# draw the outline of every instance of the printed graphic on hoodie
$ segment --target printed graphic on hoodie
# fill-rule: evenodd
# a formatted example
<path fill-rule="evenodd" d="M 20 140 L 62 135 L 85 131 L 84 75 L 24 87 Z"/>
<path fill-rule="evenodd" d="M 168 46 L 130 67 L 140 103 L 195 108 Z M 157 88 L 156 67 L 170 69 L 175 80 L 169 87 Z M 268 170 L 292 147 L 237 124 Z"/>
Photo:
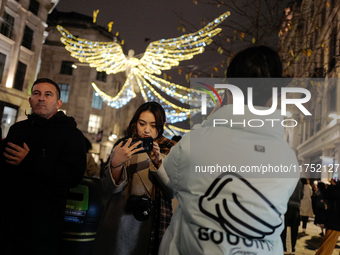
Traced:
<path fill-rule="evenodd" d="M 204 195 L 199 198 L 199 208 L 202 213 L 219 223 L 221 227 L 226 233 L 227 241 L 231 238 L 235 240 L 232 244 L 237 245 L 241 238 L 245 242 L 251 242 L 253 247 L 253 242 L 267 242 L 264 240 L 256 240 L 262 239 L 269 235 L 273 234 L 277 228 L 283 224 L 282 214 L 276 208 L 266 197 L 249 182 L 236 173 L 223 173 L 214 180 Z M 266 246 L 270 250 L 269 242 Z M 262 248 L 264 248 L 262 243 Z"/>

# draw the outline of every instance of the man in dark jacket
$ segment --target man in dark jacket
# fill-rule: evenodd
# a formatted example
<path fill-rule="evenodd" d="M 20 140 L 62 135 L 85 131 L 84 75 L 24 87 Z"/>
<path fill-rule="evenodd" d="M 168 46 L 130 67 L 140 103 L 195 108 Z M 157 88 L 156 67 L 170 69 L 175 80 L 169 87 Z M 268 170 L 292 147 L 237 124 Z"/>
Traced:
<path fill-rule="evenodd" d="M 32 110 L 32 114 L 28 115 L 28 119 L 12 125 L 3 144 L 4 148 L 0 156 L 0 170 L 2 174 L 1 188 L 2 204 L 0 236 L 3 244 L 1 250 L 6 254 L 58 254 L 61 238 L 63 220 L 67 197 L 68 188 L 76 186 L 82 179 L 86 166 L 86 153 L 84 136 L 76 127 L 76 123 L 72 117 L 68 117 L 62 112 L 57 110 L 62 106 L 59 87 L 54 81 L 44 78 L 35 81 L 32 88 L 32 94 L 29 100 Z"/>

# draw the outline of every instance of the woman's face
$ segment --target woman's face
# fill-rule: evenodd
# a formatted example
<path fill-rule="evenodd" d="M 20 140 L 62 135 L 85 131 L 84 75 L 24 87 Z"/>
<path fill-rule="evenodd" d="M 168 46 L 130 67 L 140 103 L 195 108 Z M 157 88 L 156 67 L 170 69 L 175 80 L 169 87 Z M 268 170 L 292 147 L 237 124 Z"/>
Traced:
<path fill-rule="evenodd" d="M 158 135 L 158 132 L 156 126 L 156 122 L 155 117 L 152 112 L 151 112 L 148 110 L 141 113 L 137 122 L 137 130 L 138 136 L 142 138 L 147 137 L 151 137 L 154 139 L 156 139 Z"/>

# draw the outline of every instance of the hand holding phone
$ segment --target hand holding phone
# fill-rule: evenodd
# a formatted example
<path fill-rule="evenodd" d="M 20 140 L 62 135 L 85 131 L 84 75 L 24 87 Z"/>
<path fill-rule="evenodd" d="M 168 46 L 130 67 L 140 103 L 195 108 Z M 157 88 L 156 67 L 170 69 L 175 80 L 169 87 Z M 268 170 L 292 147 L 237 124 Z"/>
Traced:
<path fill-rule="evenodd" d="M 118 145 L 114 147 L 112 156 L 110 164 L 111 170 L 116 173 L 120 172 L 121 168 L 121 167 L 127 160 L 131 159 L 132 154 L 139 151 L 143 149 L 144 148 L 135 148 L 141 144 L 141 141 L 135 142 L 135 143 L 131 145 L 132 139 L 133 138 L 129 138 L 129 139 L 125 141 L 121 141 Z M 117 180 L 116 178 L 119 178 L 119 176 L 113 176 L 114 179 Z"/>
<path fill-rule="evenodd" d="M 3 154 L 6 159 L 5 161 L 9 164 L 14 165 L 19 165 L 25 157 L 26 157 L 30 150 L 27 144 L 25 143 L 23 143 L 23 147 L 20 146 L 16 144 L 9 142 L 8 142 L 4 150 Z"/>
<path fill-rule="evenodd" d="M 153 164 L 156 164 L 159 168 L 162 162 L 162 159 L 160 149 L 160 147 L 157 142 L 153 142 L 153 148 L 151 152 L 148 152 L 148 154 L 149 158 L 155 163 Z"/>
<path fill-rule="evenodd" d="M 144 148 L 141 150 L 139 150 L 133 153 L 134 154 L 142 153 L 144 152 L 148 152 L 153 150 L 153 139 L 150 137 L 144 137 L 146 138 L 137 139 L 133 139 L 130 144 L 129 147 L 135 144 L 140 141 L 141 141 L 141 143 L 137 145 L 134 149 Z M 128 139 L 124 141 L 122 145 L 123 146 L 127 143 Z"/>

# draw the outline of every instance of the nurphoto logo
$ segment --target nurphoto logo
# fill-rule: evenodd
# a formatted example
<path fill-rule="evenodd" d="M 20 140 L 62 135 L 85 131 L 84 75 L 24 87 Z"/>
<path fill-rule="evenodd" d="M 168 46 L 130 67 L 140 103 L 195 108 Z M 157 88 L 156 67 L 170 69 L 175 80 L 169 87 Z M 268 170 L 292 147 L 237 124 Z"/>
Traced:
<path fill-rule="evenodd" d="M 311 95 L 310 91 L 304 88 L 290 87 L 281 88 L 281 115 L 285 116 L 287 113 L 287 104 L 293 104 L 302 111 L 303 115 L 312 115 L 302 104 L 307 102 L 311 99 Z M 215 84 L 214 88 L 220 89 L 228 89 L 231 93 L 233 97 L 233 115 L 244 115 L 244 96 L 242 90 L 236 86 L 231 84 Z M 247 88 L 248 95 L 247 100 L 248 104 L 247 105 L 251 113 L 262 116 L 272 114 L 277 109 L 278 95 L 278 88 L 274 87 L 272 89 L 272 105 L 270 109 L 262 110 L 255 109 L 253 103 L 253 90 L 252 86 Z M 201 93 L 201 114 L 206 116 L 207 110 L 207 103 L 206 94 Z M 305 95 L 305 98 L 300 98 L 288 99 L 287 96 L 288 93 L 301 93 Z M 215 89 L 208 85 L 211 90 L 213 90 L 218 97 L 220 101 L 221 101 L 219 96 Z M 206 91 L 213 99 L 213 97 L 209 91 L 203 90 Z M 214 99 L 215 105 L 216 103 Z"/>
<path fill-rule="evenodd" d="M 202 106 L 201 109 L 201 113 L 202 115 L 206 115 L 207 109 L 207 101 L 206 94 L 202 93 L 201 96 L 201 102 Z M 222 102 L 220 97 L 215 89 L 211 86 L 207 84 L 201 82 L 197 82 L 200 84 L 211 90 L 217 97 L 219 100 L 221 106 L 222 104 Z M 199 89 L 205 92 L 211 97 L 215 104 L 216 106 L 216 101 L 214 97 L 209 90 L 205 89 L 206 88 L 197 87 L 197 89 Z"/>
<path fill-rule="evenodd" d="M 207 115 L 208 108 L 212 107 L 218 103 L 224 107 L 223 103 L 231 107 L 232 118 L 224 119 L 221 118 L 213 119 L 214 126 L 227 125 L 233 127 L 236 125 L 248 126 L 252 128 L 262 127 L 267 123 L 274 127 L 276 123 L 280 123 L 284 127 L 294 127 L 298 125 L 298 121 L 289 117 L 291 112 L 297 115 L 301 113 L 307 116 L 313 115 L 308 109 L 306 104 L 311 100 L 311 93 L 307 86 L 314 82 L 306 79 L 278 78 L 235 78 L 226 80 L 221 78 L 198 78 L 190 80 L 191 88 L 202 91 L 195 100 L 201 103 L 200 108 L 192 109 L 200 111 L 202 116 Z M 222 103 L 221 95 L 217 93 L 222 91 L 229 92 L 233 100 L 226 104 L 226 94 Z M 286 116 L 283 120 L 277 115 Z M 210 101 L 207 95 L 212 99 Z"/>

